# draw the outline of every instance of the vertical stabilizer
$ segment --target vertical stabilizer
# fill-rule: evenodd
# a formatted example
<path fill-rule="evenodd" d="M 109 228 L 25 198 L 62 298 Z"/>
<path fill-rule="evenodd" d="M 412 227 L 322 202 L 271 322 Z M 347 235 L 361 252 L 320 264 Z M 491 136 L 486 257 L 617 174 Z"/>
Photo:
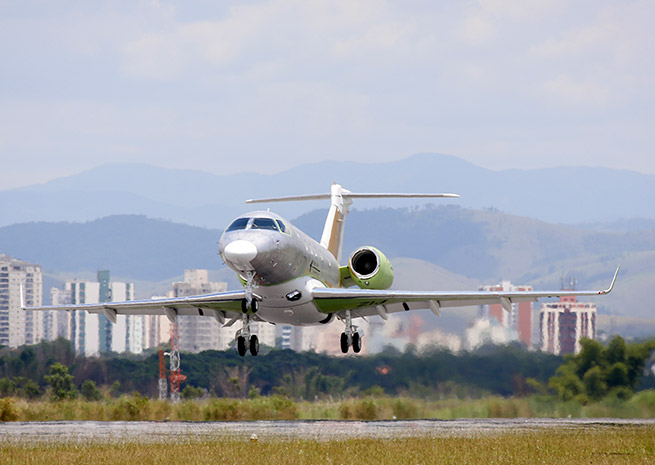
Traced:
<path fill-rule="evenodd" d="M 330 194 L 331 203 L 321 239 L 320 244 L 333 254 L 339 264 L 340 263 L 342 252 L 345 221 L 350 206 L 353 202 L 351 198 L 346 195 L 351 193 L 340 185 L 335 183 L 331 187 L 331 196 Z"/>

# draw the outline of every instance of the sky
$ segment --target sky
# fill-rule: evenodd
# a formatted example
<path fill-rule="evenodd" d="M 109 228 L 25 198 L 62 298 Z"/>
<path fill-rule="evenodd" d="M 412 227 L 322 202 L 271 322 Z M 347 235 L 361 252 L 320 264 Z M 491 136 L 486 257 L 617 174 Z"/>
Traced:
<path fill-rule="evenodd" d="M 393 161 L 421 152 L 449 153 L 486 168 L 535 168 L 572 165 L 603 166 L 655 174 L 655 70 L 654 0 L 502 0 L 386 1 L 382 0 L 154 1 L 0 1 L 0 190 L 39 183 L 109 163 L 144 163 L 173 168 L 198 169 L 217 174 L 244 172 L 276 173 L 304 163 L 328 160 Z"/>

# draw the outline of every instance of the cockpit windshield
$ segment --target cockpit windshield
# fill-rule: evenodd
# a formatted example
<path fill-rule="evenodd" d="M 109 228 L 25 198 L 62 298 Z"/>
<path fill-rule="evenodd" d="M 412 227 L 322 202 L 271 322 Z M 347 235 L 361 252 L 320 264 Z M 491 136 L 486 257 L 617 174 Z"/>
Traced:
<path fill-rule="evenodd" d="M 250 219 L 251 218 L 237 218 L 226 230 L 226 232 L 237 230 L 247 229 L 246 228 Z"/>
<path fill-rule="evenodd" d="M 270 218 L 254 218 L 252 224 L 251 229 L 261 229 L 274 230 L 279 231 L 278 226 L 276 221 Z"/>
<path fill-rule="evenodd" d="M 282 223 L 278 224 L 278 222 L 271 218 L 247 218 L 244 217 L 235 219 L 233 222 L 226 230 L 226 232 L 249 229 L 256 229 L 280 231 L 285 232 L 285 228 Z"/>

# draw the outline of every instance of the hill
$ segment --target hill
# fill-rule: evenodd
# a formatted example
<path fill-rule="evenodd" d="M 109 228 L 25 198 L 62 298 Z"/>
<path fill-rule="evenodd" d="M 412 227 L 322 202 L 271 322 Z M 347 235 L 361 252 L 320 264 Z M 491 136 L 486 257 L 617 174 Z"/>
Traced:
<path fill-rule="evenodd" d="M 221 231 L 201 228 L 154 219 L 138 215 L 118 215 L 84 223 L 58 223 L 40 222 L 20 224 L 0 228 L 0 252 L 31 262 L 42 264 L 44 271 L 82 272 L 108 268 L 113 275 L 138 280 L 157 281 L 179 275 L 187 268 L 218 268 L 222 263 L 218 254 L 217 244 Z"/>
<path fill-rule="evenodd" d="M 438 201 L 439 205 L 455 203 L 463 207 L 478 209 L 491 207 L 509 213 L 555 223 L 606 223 L 628 218 L 655 220 L 655 203 L 646 200 L 655 197 L 655 176 L 622 170 L 585 167 L 571 167 L 531 170 L 488 170 L 452 156 L 436 154 L 419 154 L 399 161 L 385 163 L 327 162 L 303 165 L 274 175 L 264 175 L 245 172 L 237 175 L 219 176 L 200 171 L 168 169 L 139 164 L 107 165 L 46 183 L 0 192 L 0 226 L 33 221 L 87 221 L 111 215 L 132 213 L 212 228 L 222 228 L 235 216 L 243 211 L 245 198 L 252 198 L 325 192 L 335 180 L 352 191 L 386 192 L 456 192 L 462 195 L 461 199 Z M 278 212 L 292 218 L 326 205 L 318 201 L 275 206 Z M 395 207 L 427 204 L 424 202 L 395 200 L 357 202 L 358 208 Z M 634 223 L 622 221 L 625 226 Z"/>
<path fill-rule="evenodd" d="M 609 296 L 598 300 L 599 307 L 603 312 L 652 318 L 655 298 L 655 230 L 622 233 L 588 231 L 505 214 L 495 211 L 471 210 L 455 206 L 429 207 L 422 208 L 353 210 L 348 219 L 343 261 L 358 245 L 378 246 L 397 266 L 396 284 L 411 282 L 423 289 L 468 289 L 481 283 L 495 283 L 508 279 L 517 284 L 531 284 L 537 289 L 559 289 L 562 276 L 569 273 L 577 279 L 579 288 L 606 288 L 617 264 L 623 264 L 617 289 Z M 44 271 L 78 273 L 110 268 L 113 276 L 138 281 L 158 282 L 178 276 L 187 268 L 206 268 L 215 270 L 223 276 L 233 276 L 218 257 L 216 243 L 222 232 L 125 214 L 85 223 L 27 223 L 0 228 L 0 252 L 43 265 Z M 319 238 L 326 211 L 315 211 L 297 218 L 294 223 L 314 237 Z"/>

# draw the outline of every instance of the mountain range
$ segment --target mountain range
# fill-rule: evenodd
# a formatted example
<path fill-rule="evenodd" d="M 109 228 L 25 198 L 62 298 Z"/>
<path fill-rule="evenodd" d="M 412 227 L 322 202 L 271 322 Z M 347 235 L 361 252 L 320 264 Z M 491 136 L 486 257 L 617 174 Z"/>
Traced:
<path fill-rule="evenodd" d="M 397 207 L 430 204 L 459 206 L 476 209 L 489 209 L 560 224 L 584 224 L 587 229 L 622 230 L 651 229 L 655 223 L 655 191 L 655 176 L 624 170 L 587 167 L 567 167 L 529 170 L 493 170 L 480 167 L 456 157 L 437 154 L 418 154 L 403 160 L 383 163 L 325 162 L 302 165 L 273 175 L 246 172 L 234 175 L 215 175 L 199 170 L 176 170 L 140 164 L 105 165 L 71 176 L 55 179 L 47 183 L 0 191 L 0 226 L 37 221 L 88 221 L 116 214 L 139 214 L 209 228 L 223 228 L 233 218 L 245 210 L 244 199 L 251 198 L 328 192 L 330 184 L 337 182 L 354 192 L 454 192 L 463 195 L 460 199 L 421 201 L 410 200 L 358 201 L 357 208 Z M 315 201 L 274 205 L 276 211 L 290 219 L 325 205 Z"/>
<path fill-rule="evenodd" d="M 451 206 L 392 209 L 353 210 L 347 220 L 343 263 L 356 247 L 367 244 L 377 247 L 391 259 L 396 271 L 395 285 L 405 288 L 442 290 L 457 289 L 476 289 L 481 284 L 495 284 L 502 280 L 510 280 L 515 284 L 531 284 L 536 289 L 559 289 L 564 275 L 570 275 L 578 281 L 578 288 L 599 289 L 607 287 L 617 264 L 623 265 L 616 289 L 611 295 L 596 300 L 602 312 L 637 317 L 652 317 L 655 297 L 655 230 L 628 232 L 599 232 L 552 224 L 495 211 L 469 209 Z M 46 275 L 60 279 L 64 275 L 80 277 L 100 269 L 110 269 L 115 280 L 140 281 L 137 291 L 151 293 L 140 297 L 148 297 L 158 289 L 153 283 L 171 283 L 187 268 L 207 268 L 230 280 L 232 286 L 238 285 L 233 274 L 223 265 L 217 253 L 217 243 L 222 231 L 180 224 L 138 215 L 118 215 L 84 223 L 52 222 L 23 223 L 0 228 L 0 252 L 42 265 Z M 300 216 L 293 222 L 316 239 L 320 235 L 327 210 L 317 210 Z"/>

